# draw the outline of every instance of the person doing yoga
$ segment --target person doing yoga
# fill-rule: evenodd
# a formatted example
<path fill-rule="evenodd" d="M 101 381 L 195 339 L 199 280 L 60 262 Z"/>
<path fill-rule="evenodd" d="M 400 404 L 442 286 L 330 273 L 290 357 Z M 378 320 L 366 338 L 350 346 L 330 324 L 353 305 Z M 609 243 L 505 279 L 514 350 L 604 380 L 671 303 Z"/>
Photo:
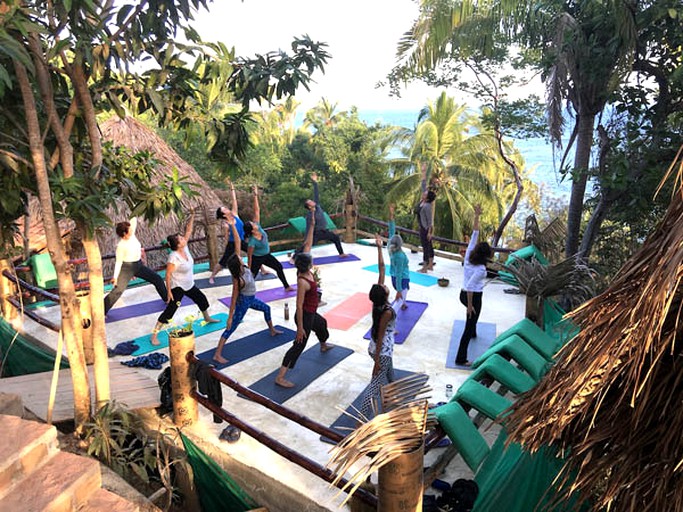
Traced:
<path fill-rule="evenodd" d="M 267 234 L 260 225 L 260 209 L 257 186 L 254 186 L 253 192 L 254 210 L 254 220 L 250 222 L 246 222 L 244 226 L 244 233 L 248 246 L 247 252 L 248 258 L 248 264 L 254 277 L 257 276 L 262 265 L 272 268 L 276 273 L 286 291 L 293 291 L 288 283 L 282 265 L 270 252 L 269 242 Z"/>
<path fill-rule="evenodd" d="M 228 261 L 231 255 L 235 253 L 236 239 L 244 239 L 244 222 L 239 218 L 238 211 L 238 202 L 236 196 L 234 184 L 231 182 L 229 183 L 231 192 L 232 208 L 230 209 L 224 206 L 219 207 L 216 212 L 216 218 L 223 221 L 224 233 L 224 237 L 226 241 L 226 246 L 223 255 L 217 264 L 213 268 L 209 281 L 210 284 L 214 284 L 216 275 L 224 268 L 228 268 Z M 232 216 L 238 234 L 233 234 L 231 227 L 226 221 L 229 214 Z"/>
<path fill-rule="evenodd" d="M 381 387 L 394 381 L 393 362 L 393 355 L 396 313 L 389 302 L 389 288 L 384 284 L 385 272 L 385 264 L 383 258 L 383 244 L 380 236 L 376 234 L 376 242 L 378 249 L 378 260 L 379 276 L 378 283 L 372 286 L 369 293 L 369 298 L 372 303 L 372 323 L 368 353 L 374 362 L 371 381 L 363 401 L 360 412 L 367 420 L 372 417 L 374 401 L 377 409 Z"/>
<path fill-rule="evenodd" d="M 235 250 L 228 260 L 227 265 L 233 279 L 231 304 L 226 327 L 219 340 L 213 359 L 220 364 L 225 364 L 229 361 L 222 356 L 223 347 L 231 335 L 241 323 L 248 309 L 252 309 L 263 312 L 265 320 L 269 328 L 271 336 L 281 335 L 283 331 L 276 329 L 273 325 L 270 306 L 256 297 L 256 287 L 253 274 L 249 268 L 243 264 L 240 254 L 241 242 L 232 213 L 227 212 L 226 221 L 230 227 L 235 241 Z"/>
<path fill-rule="evenodd" d="M 455 365 L 467 366 L 471 364 L 467 359 L 468 346 L 471 339 L 476 336 L 476 329 L 479 316 L 481 311 L 483 290 L 487 274 L 486 263 L 492 256 L 492 250 L 487 242 L 478 242 L 481 206 L 477 204 L 474 208 L 474 221 L 472 235 L 468 245 L 464 260 L 463 283 L 459 298 L 461 303 L 467 308 L 465 328 L 461 337 L 455 361 Z"/>
<path fill-rule="evenodd" d="M 194 215 L 194 208 L 190 212 L 190 217 L 184 235 L 178 234 L 168 235 L 167 241 L 171 250 L 166 267 L 167 306 L 158 318 L 152 334 L 151 345 L 159 345 L 158 334 L 165 324 L 169 323 L 180 305 L 182 298 L 186 295 L 198 306 L 203 315 L 204 319 L 207 323 L 216 323 L 220 321 L 208 315 L 209 303 L 205 295 L 196 285 L 194 279 L 194 260 L 187 244 L 193 231 Z"/>
<path fill-rule="evenodd" d="M 319 300 L 317 284 L 312 273 L 313 260 L 310 252 L 313 240 L 313 229 L 308 229 L 302 252 L 295 254 L 294 263 L 297 270 L 297 291 L 295 321 L 297 328 L 296 337 L 292 346 L 284 356 L 281 367 L 275 379 L 276 384 L 289 389 L 295 384 L 285 379 L 287 371 L 294 367 L 305 347 L 311 332 L 315 333 L 320 342 L 320 351 L 325 352 L 335 347 L 327 342 L 329 334 L 327 327 L 327 321 L 317 311 Z"/>
<path fill-rule="evenodd" d="M 333 242 L 340 257 L 344 258 L 348 256 L 343 249 L 340 238 L 337 234 L 327 228 L 327 222 L 324 211 L 320 205 L 320 201 L 318 183 L 318 177 L 316 173 L 312 173 L 311 178 L 313 183 L 314 199 L 308 199 L 305 201 L 306 215 L 306 233 L 308 233 L 309 229 L 313 229 L 313 238 L 312 245 L 317 244 L 320 240 L 325 240 Z"/>
<path fill-rule="evenodd" d="M 394 205 L 392 203 L 389 207 L 390 217 L 389 221 L 388 246 L 388 250 L 390 258 L 390 271 L 392 284 L 396 292 L 394 303 L 403 310 L 407 309 L 407 296 L 410 286 L 410 275 L 408 258 L 402 249 L 403 241 L 401 236 L 396 233 L 396 229 L 394 217 L 395 211 Z"/>
<path fill-rule="evenodd" d="M 145 252 L 136 236 L 137 218 L 133 217 L 127 222 L 121 222 L 116 225 L 116 232 L 120 239 L 116 247 L 115 265 L 112 282 L 114 287 L 104 300 L 104 310 L 105 316 L 120 297 L 133 277 L 139 277 L 153 285 L 162 300 L 166 300 L 167 290 L 162 277 L 145 265 L 146 261 Z"/>

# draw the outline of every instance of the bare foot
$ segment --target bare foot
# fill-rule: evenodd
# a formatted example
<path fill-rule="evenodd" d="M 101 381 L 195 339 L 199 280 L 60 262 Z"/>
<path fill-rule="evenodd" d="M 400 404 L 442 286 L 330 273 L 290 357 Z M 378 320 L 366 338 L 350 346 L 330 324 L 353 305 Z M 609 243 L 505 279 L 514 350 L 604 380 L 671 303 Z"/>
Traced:
<path fill-rule="evenodd" d="M 214 283 L 215 285 L 215 282 L 214 277 L 210 277 L 209 279 L 209 283 L 213 285 Z"/>
<path fill-rule="evenodd" d="M 343 253 L 339 255 L 339 258 L 345 259 L 346 258 L 350 255 L 346 253 Z"/>
<path fill-rule="evenodd" d="M 220 321 L 220 320 L 210 317 L 206 319 L 205 320 L 207 324 L 214 323 L 219 323 Z"/>
<path fill-rule="evenodd" d="M 280 386 L 286 388 L 290 388 L 294 387 L 294 383 L 290 382 L 285 379 L 276 378 L 275 383 Z"/>
<path fill-rule="evenodd" d="M 403 303 L 400 308 L 402 310 L 406 310 L 408 307 L 409 306 L 405 303 Z"/>
<path fill-rule="evenodd" d="M 227 364 L 229 361 L 220 355 L 212 357 L 214 358 L 212 359 L 220 364 Z"/>
<path fill-rule="evenodd" d="M 328 343 L 321 343 L 320 346 L 320 351 L 324 353 L 334 348 L 335 346 L 335 345 Z"/>
<path fill-rule="evenodd" d="M 427 267 L 424 266 L 416 272 L 420 273 L 427 273 L 429 269 Z"/>
<path fill-rule="evenodd" d="M 293 292 L 294 290 L 295 289 L 291 286 L 284 288 L 285 293 L 286 292 Z"/>
<path fill-rule="evenodd" d="M 157 334 L 153 334 L 150 341 L 151 345 L 155 346 L 159 346 L 160 344 L 160 340 L 159 342 Z"/>
<path fill-rule="evenodd" d="M 283 332 L 284 331 L 273 328 L 274 329 L 270 329 L 270 332 L 271 336 L 276 336 L 283 333 Z"/>

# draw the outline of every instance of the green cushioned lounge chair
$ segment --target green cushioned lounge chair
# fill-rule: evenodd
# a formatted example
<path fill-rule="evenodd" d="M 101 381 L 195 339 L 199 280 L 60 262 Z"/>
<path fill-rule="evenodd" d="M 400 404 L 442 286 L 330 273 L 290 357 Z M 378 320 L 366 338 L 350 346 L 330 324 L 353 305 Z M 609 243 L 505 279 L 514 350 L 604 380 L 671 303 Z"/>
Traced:
<path fill-rule="evenodd" d="M 557 340 L 559 347 L 565 344 L 570 340 L 577 335 L 580 329 L 571 319 L 563 318 L 566 313 L 553 299 L 545 299 L 543 307 L 544 330 L 551 336 Z"/>
<path fill-rule="evenodd" d="M 475 473 L 489 453 L 489 447 L 468 414 L 457 401 L 452 401 L 447 404 L 441 406 L 434 409 L 434 413 L 439 423 L 470 469 Z"/>
<path fill-rule="evenodd" d="M 302 217 L 295 217 L 288 220 L 289 225 L 300 234 L 305 234 L 306 225 L 306 221 L 305 217 L 301 216 Z M 337 227 L 327 213 L 328 212 L 323 212 L 327 223 L 327 230 L 334 230 L 338 229 Z"/>
<path fill-rule="evenodd" d="M 56 269 L 53 265 L 49 253 L 42 253 L 40 254 L 35 254 L 29 258 L 29 263 L 32 269 L 37 287 L 45 289 L 56 288 L 58 285 Z"/>
<path fill-rule="evenodd" d="M 499 354 L 506 358 L 512 359 L 530 375 L 534 380 L 538 382 L 548 370 L 551 363 L 548 361 L 518 335 L 514 334 L 491 346 L 485 353 L 472 363 L 472 367 L 476 369 L 483 364 L 485 360 L 493 354 Z"/>
<path fill-rule="evenodd" d="M 537 383 L 528 374 L 520 370 L 514 365 L 498 354 L 493 354 L 471 373 L 468 379 L 480 381 L 487 377 L 489 377 L 498 382 L 506 388 L 518 395 L 523 393 L 534 387 Z"/>
<path fill-rule="evenodd" d="M 552 361 L 560 346 L 558 341 L 543 330 L 531 320 L 524 318 L 502 333 L 498 335 L 493 344 L 496 344 L 515 334 L 519 336 L 531 346 L 548 361 Z"/>
<path fill-rule="evenodd" d="M 507 259 L 505 263 L 506 266 L 514 265 L 516 260 L 529 260 L 533 258 L 537 260 L 544 265 L 548 265 L 549 262 L 538 248 L 532 244 L 522 248 L 510 254 Z"/>
<path fill-rule="evenodd" d="M 477 381 L 467 379 L 460 387 L 453 397 L 452 401 L 458 401 L 461 405 L 465 404 L 480 412 L 489 418 L 494 420 L 502 414 L 512 405 L 511 401 L 493 391 Z"/>

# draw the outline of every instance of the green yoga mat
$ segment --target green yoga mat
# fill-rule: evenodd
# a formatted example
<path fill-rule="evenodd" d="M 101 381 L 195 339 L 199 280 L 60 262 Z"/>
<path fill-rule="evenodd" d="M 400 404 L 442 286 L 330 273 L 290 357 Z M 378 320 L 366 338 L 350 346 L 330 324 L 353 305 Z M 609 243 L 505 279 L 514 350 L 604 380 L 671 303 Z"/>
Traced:
<path fill-rule="evenodd" d="M 138 356 L 164 348 L 168 347 L 169 341 L 167 330 L 161 330 L 158 335 L 160 345 L 151 345 L 151 333 L 134 339 L 133 342 L 140 348 L 131 354 L 133 356 Z M 225 329 L 226 324 L 228 317 L 228 313 L 218 313 L 210 316 L 220 321 L 216 323 L 204 324 L 204 318 L 197 319 L 193 323 L 193 329 L 195 337 L 197 337 Z"/>

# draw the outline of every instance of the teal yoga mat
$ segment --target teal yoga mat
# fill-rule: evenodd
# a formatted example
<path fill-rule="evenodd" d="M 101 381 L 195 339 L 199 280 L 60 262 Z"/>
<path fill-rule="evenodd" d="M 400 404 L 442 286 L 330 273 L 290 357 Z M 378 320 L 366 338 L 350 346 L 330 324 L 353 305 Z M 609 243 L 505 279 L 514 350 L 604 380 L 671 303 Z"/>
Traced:
<path fill-rule="evenodd" d="M 432 286 L 437 284 L 438 278 L 428 274 L 424 274 L 414 271 L 410 271 L 410 280 L 411 284 L 416 284 L 428 287 L 428 286 Z M 367 270 L 375 273 L 379 273 L 379 269 L 377 264 L 367 266 L 362 269 Z M 386 275 L 390 286 L 390 265 L 386 265 Z"/>
<path fill-rule="evenodd" d="M 477 337 L 471 339 L 468 346 L 468 361 L 474 361 L 480 357 L 492 344 L 496 337 L 496 324 L 483 322 L 477 322 Z M 455 364 L 455 360 L 459 346 L 459 342 L 463 332 L 465 323 L 463 320 L 455 320 L 453 328 L 446 363 L 447 368 L 471 370 L 472 368 Z"/>
<path fill-rule="evenodd" d="M 157 334 L 161 345 L 156 346 L 151 344 L 151 334 L 144 335 L 133 340 L 140 348 L 131 354 L 133 356 L 138 356 L 167 347 L 169 343 L 168 334 L 164 329 Z M 202 325 L 204 321 L 203 318 L 193 321 L 194 336 L 197 337 L 224 329 L 228 318 L 228 313 L 218 313 L 210 316 L 220 321 L 216 323 L 206 324 Z"/>
<path fill-rule="evenodd" d="M 295 384 L 294 388 L 285 388 L 275 384 L 275 378 L 278 372 L 279 368 L 269 374 L 258 381 L 249 386 L 250 389 L 263 395 L 280 404 L 294 396 L 331 368 L 352 354 L 353 350 L 339 346 L 322 353 L 317 343 L 302 354 L 297 362 L 295 367 L 287 372 L 286 379 Z"/>
<path fill-rule="evenodd" d="M 219 370 L 239 363 L 245 360 L 285 344 L 290 343 L 296 338 L 296 332 L 283 326 L 276 325 L 275 328 L 284 332 L 276 336 L 271 336 L 269 329 L 266 329 L 239 339 L 233 340 L 228 340 L 223 349 L 222 354 L 229 362 L 225 364 L 220 364 L 213 360 L 214 348 L 197 355 L 198 359 L 214 365 Z"/>

